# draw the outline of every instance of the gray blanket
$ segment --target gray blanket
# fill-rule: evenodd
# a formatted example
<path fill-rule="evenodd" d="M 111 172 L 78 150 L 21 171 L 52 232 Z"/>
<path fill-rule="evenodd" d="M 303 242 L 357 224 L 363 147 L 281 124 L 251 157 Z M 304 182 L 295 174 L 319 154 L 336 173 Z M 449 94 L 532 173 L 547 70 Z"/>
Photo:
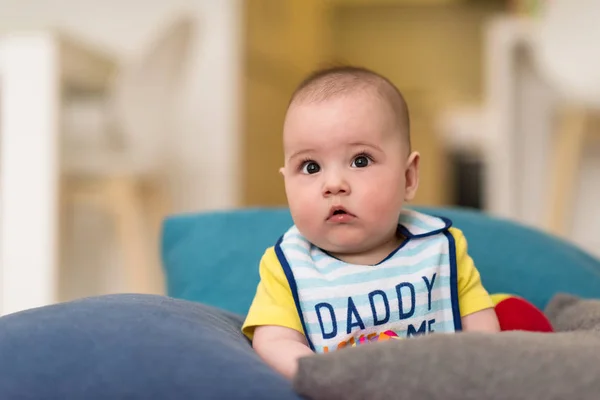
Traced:
<path fill-rule="evenodd" d="M 315 355 L 301 359 L 298 373 L 294 380 L 294 387 L 300 394 L 312 399 L 344 399 L 349 400 L 360 399 L 479 400 L 483 399 L 498 400 L 562 400 L 567 399 L 600 400 L 600 301 L 580 299 L 565 295 L 557 295 L 548 305 L 545 311 L 557 333 L 503 332 L 498 334 L 464 333 L 453 335 L 433 335 L 399 341 L 390 341 L 342 350 L 324 355 Z"/>

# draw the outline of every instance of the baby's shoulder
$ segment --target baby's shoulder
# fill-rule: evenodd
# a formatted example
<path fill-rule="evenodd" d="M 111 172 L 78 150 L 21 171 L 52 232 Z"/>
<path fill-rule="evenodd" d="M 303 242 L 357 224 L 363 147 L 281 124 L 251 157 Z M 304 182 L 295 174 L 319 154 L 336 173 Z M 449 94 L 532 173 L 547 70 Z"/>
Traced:
<path fill-rule="evenodd" d="M 404 209 L 400 214 L 398 223 L 401 233 L 410 238 L 425 238 L 445 233 L 452 227 L 453 223 L 449 218 L 411 209 Z"/>
<path fill-rule="evenodd" d="M 272 262 L 277 260 L 276 249 L 274 245 L 270 246 L 265 249 L 261 258 L 262 262 Z"/>

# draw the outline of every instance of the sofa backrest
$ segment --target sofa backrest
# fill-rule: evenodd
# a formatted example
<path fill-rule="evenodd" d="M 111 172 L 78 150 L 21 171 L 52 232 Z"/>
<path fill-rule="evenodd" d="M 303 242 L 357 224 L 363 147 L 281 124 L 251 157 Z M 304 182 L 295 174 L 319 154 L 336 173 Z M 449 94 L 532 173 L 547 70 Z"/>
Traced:
<path fill-rule="evenodd" d="M 277 240 L 293 223 L 287 208 L 255 208 L 229 211 L 208 212 L 173 216 L 164 221 L 162 240 L 162 260 L 167 282 L 167 294 L 173 297 L 200 302 L 218 307 L 240 314 L 245 314 L 252 300 L 259 280 L 258 267 L 260 259 L 266 249 L 275 244 Z M 510 293 L 524 297 L 542 309 L 555 293 L 564 292 L 586 297 L 600 298 L 600 261 L 574 246 L 560 239 L 510 221 L 494 218 L 473 210 L 446 208 L 414 208 L 418 210 L 452 219 L 454 226 L 462 230 L 467 238 L 470 254 L 479 270 L 484 284 L 490 293 Z"/>

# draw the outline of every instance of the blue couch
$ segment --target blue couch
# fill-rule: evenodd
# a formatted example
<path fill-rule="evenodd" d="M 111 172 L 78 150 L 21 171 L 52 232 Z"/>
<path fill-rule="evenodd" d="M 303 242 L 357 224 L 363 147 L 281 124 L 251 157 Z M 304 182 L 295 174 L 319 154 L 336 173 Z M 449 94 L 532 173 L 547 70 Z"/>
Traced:
<path fill-rule="evenodd" d="M 239 329 L 258 283 L 258 262 L 265 248 L 273 244 L 292 222 L 287 209 L 249 209 L 173 216 L 165 222 L 162 240 L 162 253 L 169 297 L 128 294 L 96 297 L 25 311 L 0 318 L 0 399 L 74 398 L 101 399 L 227 398 L 236 399 L 298 399 L 290 384 L 260 361 Z M 456 209 L 419 209 L 450 218 L 467 236 L 470 252 L 478 267 L 485 285 L 492 292 L 507 292 L 523 296 L 542 309 L 555 293 L 565 292 L 584 297 L 600 298 L 600 261 L 568 243 L 520 225 L 486 216 L 475 211 Z"/>
<path fill-rule="evenodd" d="M 210 304 L 240 315 L 245 315 L 255 290 L 258 279 L 258 263 L 266 247 L 274 244 L 282 233 L 293 223 L 288 209 L 251 209 L 234 212 L 217 212 L 175 216 L 166 221 L 162 244 L 169 294 L 178 298 Z M 427 208 L 416 208 L 417 210 L 447 217 L 453 221 L 453 225 L 461 229 L 467 238 L 470 253 L 481 274 L 486 288 L 491 292 L 497 293 L 508 292 L 525 297 L 540 308 L 544 308 L 549 299 L 557 292 L 575 293 L 583 297 L 600 295 L 599 279 L 600 275 L 599 260 L 559 239 L 540 232 L 502 219 L 492 218 L 473 210 L 450 208 L 443 209 Z"/>

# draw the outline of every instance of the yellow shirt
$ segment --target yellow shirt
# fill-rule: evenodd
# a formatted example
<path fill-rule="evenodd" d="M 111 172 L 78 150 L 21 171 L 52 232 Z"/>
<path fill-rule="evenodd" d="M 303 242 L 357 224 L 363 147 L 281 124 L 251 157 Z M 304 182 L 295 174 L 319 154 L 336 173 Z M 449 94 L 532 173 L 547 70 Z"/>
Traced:
<path fill-rule="evenodd" d="M 253 338 L 254 330 L 257 326 L 274 325 L 294 329 L 304 334 L 302 326 L 289 284 L 273 247 L 269 247 L 265 252 L 261 260 L 259 269 L 260 279 L 256 294 L 242 328 L 243 332 L 249 339 Z M 479 273 L 467 251 L 467 242 L 462 232 L 458 229 L 453 227 L 448 229 L 455 239 L 456 252 L 458 293 L 460 314 L 462 317 L 494 306 L 490 296 L 482 284 Z"/>

